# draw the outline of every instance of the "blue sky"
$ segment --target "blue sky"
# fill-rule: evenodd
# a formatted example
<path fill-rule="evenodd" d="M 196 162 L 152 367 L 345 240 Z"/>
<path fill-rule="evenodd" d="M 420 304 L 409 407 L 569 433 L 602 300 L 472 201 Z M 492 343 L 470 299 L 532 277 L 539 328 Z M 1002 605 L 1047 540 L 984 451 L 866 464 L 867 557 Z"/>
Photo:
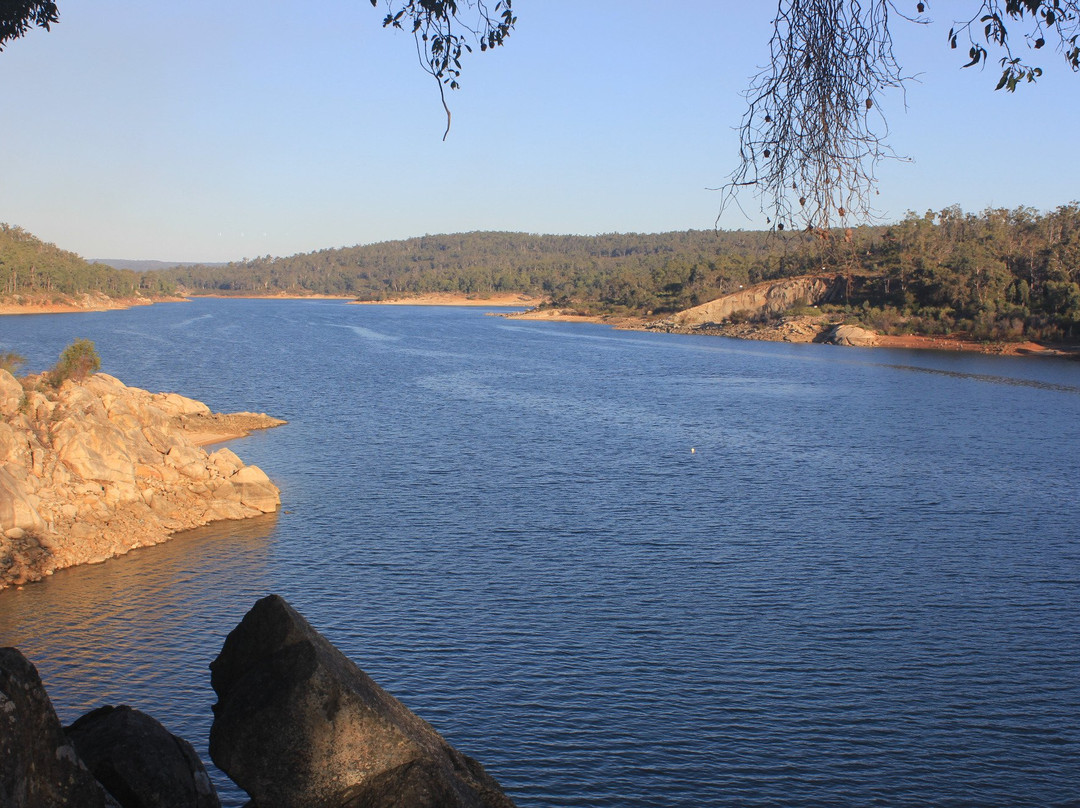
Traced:
<path fill-rule="evenodd" d="M 641 0 L 517 0 L 518 27 L 504 48 L 467 59 L 461 89 L 450 95 L 454 124 L 447 142 L 441 141 L 444 119 L 433 80 L 418 68 L 411 36 L 381 29 L 381 13 L 366 0 L 229 0 L 187 0 L 181 3 L 60 0 L 61 23 L 49 32 L 35 30 L 0 53 L 0 145 L 5 161 L 0 186 L 0 219 L 88 257 L 219 261 L 466 230 L 514 230 L 545 233 L 652 232 L 712 228 L 720 201 L 716 188 L 734 167 L 743 90 L 766 56 L 773 4 L 691 0 L 678 4 Z M 935 3 L 936 24 L 927 28 L 896 21 L 897 53 L 906 70 L 921 77 L 887 106 L 894 148 L 914 161 L 882 166 L 878 208 L 886 220 L 956 203 L 973 212 L 989 206 L 1051 208 L 1080 198 L 1080 164 L 1072 159 L 1080 121 L 1080 78 L 1046 50 L 1047 74 L 1039 84 L 1012 95 L 993 92 L 997 71 L 960 70 L 961 55 L 945 47 L 949 4 Z M 731 229 L 764 227 L 753 199 L 746 198 L 745 210 L 726 213 L 719 225 Z"/>

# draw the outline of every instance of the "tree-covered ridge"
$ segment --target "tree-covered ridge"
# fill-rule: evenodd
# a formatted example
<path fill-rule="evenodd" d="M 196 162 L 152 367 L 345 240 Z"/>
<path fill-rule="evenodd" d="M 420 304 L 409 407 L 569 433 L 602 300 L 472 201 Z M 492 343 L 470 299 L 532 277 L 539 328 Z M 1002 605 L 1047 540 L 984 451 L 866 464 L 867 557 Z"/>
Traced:
<path fill-rule="evenodd" d="M 193 291 L 256 293 L 292 292 L 352 295 L 367 301 L 438 292 L 470 294 L 519 293 L 546 296 L 559 303 L 638 313 L 674 311 L 706 301 L 744 285 L 821 269 L 823 252 L 816 243 L 801 237 L 783 239 L 764 232 L 685 231 L 656 234 L 608 234 L 596 236 L 543 235 L 508 232 L 479 232 L 431 236 L 313 252 L 284 258 L 262 257 L 218 267 L 188 267 L 164 273 Z M 880 240 L 880 227 L 857 230 L 855 243 L 868 249 Z"/>
<path fill-rule="evenodd" d="M 591 311 L 654 315 L 681 310 L 757 282 L 823 271 L 864 276 L 847 302 L 869 323 L 884 331 L 908 329 L 923 332 L 965 331 L 979 337 L 1064 339 L 1080 336 L 1080 205 L 1073 203 L 1044 214 L 1029 208 L 965 213 L 955 206 L 921 215 L 911 214 L 897 224 L 832 232 L 829 238 L 807 233 L 780 235 L 764 232 L 698 231 L 588 236 L 563 236 L 492 232 L 441 235 L 319 251 L 282 258 L 268 256 L 217 267 L 196 266 L 167 271 L 164 275 L 196 292 L 344 294 L 370 301 L 442 291 L 467 294 L 518 293 L 546 296 L 557 304 Z"/>
<path fill-rule="evenodd" d="M 176 288 L 171 281 L 156 274 L 118 270 L 103 264 L 89 263 L 76 254 L 42 241 L 21 228 L 0 223 L 0 295 L 70 295 L 99 292 L 114 298 L 141 295 L 169 294 Z"/>
<path fill-rule="evenodd" d="M 881 308 L 881 320 L 870 323 L 882 330 L 892 330 L 900 319 L 907 318 L 907 326 L 921 332 L 967 332 L 979 338 L 1073 339 L 1080 336 L 1080 204 L 1071 203 L 1044 214 L 1030 208 L 989 209 L 978 215 L 965 213 L 955 206 L 919 217 L 912 214 L 886 231 L 879 267 L 883 273 L 877 297 L 867 302 Z"/>

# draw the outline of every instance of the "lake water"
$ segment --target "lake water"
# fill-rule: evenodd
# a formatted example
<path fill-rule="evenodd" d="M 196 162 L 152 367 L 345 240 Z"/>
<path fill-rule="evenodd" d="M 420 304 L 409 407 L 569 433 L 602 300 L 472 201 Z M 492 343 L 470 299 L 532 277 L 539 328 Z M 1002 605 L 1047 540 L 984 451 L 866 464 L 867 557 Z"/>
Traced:
<path fill-rule="evenodd" d="M 61 572 L 44 583 L 0 593 L 0 644 L 16 644 L 36 664 L 64 722 L 102 703 L 126 703 L 150 713 L 205 753 L 213 699 L 207 667 L 225 636 L 260 595 L 279 592 L 381 684 L 489 769 L 521 806 L 1080 805 L 1080 363 L 768 343 L 617 331 L 600 326 L 509 321 L 474 309 L 352 306 L 336 301 L 205 301 L 109 313 L 1 318 L 0 350 L 17 349 L 43 370 L 74 337 L 94 339 L 106 370 L 135 387 L 182 392 L 221 410 L 264 410 L 291 423 L 229 444 L 283 487 L 283 512 L 247 522 L 219 524 L 100 565 Z M 215 770 L 227 806 L 245 801 Z"/>

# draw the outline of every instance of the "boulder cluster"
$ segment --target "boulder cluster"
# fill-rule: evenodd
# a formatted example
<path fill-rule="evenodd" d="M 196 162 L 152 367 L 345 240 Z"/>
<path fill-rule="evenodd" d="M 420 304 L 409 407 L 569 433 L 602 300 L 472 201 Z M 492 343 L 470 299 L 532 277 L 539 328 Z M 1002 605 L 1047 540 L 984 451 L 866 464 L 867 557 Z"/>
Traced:
<path fill-rule="evenodd" d="M 202 423 L 214 417 L 205 404 L 173 393 L 157 393 L 127 386 L 113 377 L 99 372 L 82 381 L 67 381 L 57 389 L 34 377 L 20 380 L 0 369 L 0 588 L 39 579 L 59 568 L 102 561 L 141 546 L 160 543 L 174 533 L 219 520 L 245 518 L 276 510 L 280 502 L 279 491 L 258 467 L 244 464 L 229 448 L 208 453 L 193 442 L 189 423 Z M 266 417 L 267 425 L 283 423 Z"/>
<path fill-rule="evenodd" d="M 285 600 L 273 595 L 260 599 L 227 638 L 211 669 L 213 687 L 218 697 L 210 739 L 211 759 L 251 797 L 250 808 L 513 808 L 513 803 L 479 763 L 452 748 L 435 730 L 380 687 L 316 631 Z M 35 669 L 15 648 L 0 649 L 0 804 L 8 808 L 52 808 L 57 805 L 96 808 L 216 808 L 221 805 L 203 764 L 189 743 L 174 736 L 152 718 L 128 707 L 101 707 L 62 729 Z"/>

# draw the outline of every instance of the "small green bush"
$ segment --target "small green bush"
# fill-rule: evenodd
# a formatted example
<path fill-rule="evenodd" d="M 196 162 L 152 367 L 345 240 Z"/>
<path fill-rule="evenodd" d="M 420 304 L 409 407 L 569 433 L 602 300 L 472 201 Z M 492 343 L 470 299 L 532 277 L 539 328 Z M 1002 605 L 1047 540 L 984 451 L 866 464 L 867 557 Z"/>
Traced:
<path fill-rule="evenodd" d="M 99 369 L 101 364 L 100 358 L 92 341 L 87 339 L 78 339 L 63 350 L 57 363 L 49 372 L 49 379 L 53 386 L 58 387 L 65 381 L 69 379 L 81 381 Z"/>
<path fill-rule="evenodd" d="M 734 324 L 740 324 L 749 322 L 754 318 L 755 314 L 752 310 L 746 309 L 741 309 L 732 312 L 727 319 Z"/>
<path fill-rule="evenodd" d="M 9 351 L 9 352 L 0 353 L 0 369 L 4 370 L 14 375 L 19 370 L 25 365 L 26 361 L 25 357 L 17 353 Z"/>
<path fill-rule="evenodd" d="M 805 301 L 799 301 L 792 305 L 785 313 L 788 316 L 819 316 L 823 313 L 821 309 Z"/>

